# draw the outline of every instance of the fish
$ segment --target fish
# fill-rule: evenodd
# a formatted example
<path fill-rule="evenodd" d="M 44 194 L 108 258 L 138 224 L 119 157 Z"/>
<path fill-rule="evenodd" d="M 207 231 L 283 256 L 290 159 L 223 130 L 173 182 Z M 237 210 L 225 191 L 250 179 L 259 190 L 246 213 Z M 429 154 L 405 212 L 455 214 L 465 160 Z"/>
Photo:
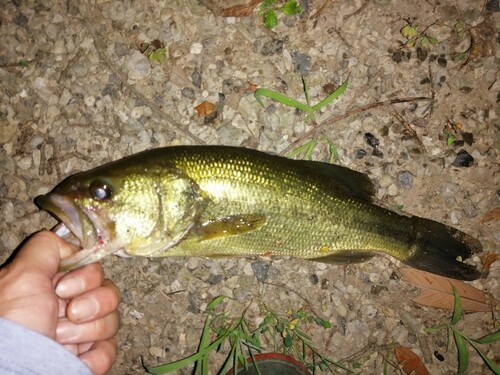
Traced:
<path fill-rule="evenodd" d="M 342 166 L 318 161 L 296 160 L 247 148 L 226 146 L 173 146 L 147 150 L 68 177 L 48 193 L 35 199 L 35 204 L 55 217 L 60 222 L 53 230 L 61 237 L 81 247 L 80 251 L 61 262 L 60 270 L 70 270 L 99 260 L 108 255 L 156 257 L 180 256 L 213 257 L 252 256 L 293 257 L 334 264 L 352 264 L 366 261 L 376 255 L 389 256 L 411 267 L 447 277 L 464 280 L 473 280 L 480 277 L 480 271 L 464 260 L 481 251 L 483 246 L 477 239 L 459 230 L 436 221 L 393 211 L 376 202 L 374 184 L 367 175 Z"/>

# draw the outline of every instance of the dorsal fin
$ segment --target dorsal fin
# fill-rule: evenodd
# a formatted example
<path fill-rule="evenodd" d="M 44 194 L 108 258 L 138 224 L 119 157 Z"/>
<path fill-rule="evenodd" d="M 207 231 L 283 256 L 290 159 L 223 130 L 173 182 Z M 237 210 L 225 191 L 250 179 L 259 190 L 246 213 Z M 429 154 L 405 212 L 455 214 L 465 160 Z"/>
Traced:
<path fill-rule="evenodd" d="M 315 173 L 321 175 L 325 180 L 325 182 L 343 190 L 348 194 L 354 196 L 367 202 L 372 202 L 375 194 L 375 187 L 373 183 L 367 175 L 342 166 L 322 162 L 302 160 L 303 161 L 296 161 L 303 164 L 303 166 Z"/>

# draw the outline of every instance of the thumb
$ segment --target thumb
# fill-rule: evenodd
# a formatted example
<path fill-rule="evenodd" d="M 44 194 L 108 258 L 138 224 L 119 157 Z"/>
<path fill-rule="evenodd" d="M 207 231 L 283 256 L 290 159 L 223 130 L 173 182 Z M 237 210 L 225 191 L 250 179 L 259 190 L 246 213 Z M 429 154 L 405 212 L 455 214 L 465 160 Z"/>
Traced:
<path fill-rule="evenodd" d="M 45 274 L 50 277 L 55 276 L 58 271 L 59 264 L 61 259 L 70 255 L 74 252 L 70 245 L 53 233 L 49 231 L 42 231 L 33 235 L 20 250 L 16 257 L 13 259 L 11 267 L 21 267 L 25 270 L 36 270 Z"/>

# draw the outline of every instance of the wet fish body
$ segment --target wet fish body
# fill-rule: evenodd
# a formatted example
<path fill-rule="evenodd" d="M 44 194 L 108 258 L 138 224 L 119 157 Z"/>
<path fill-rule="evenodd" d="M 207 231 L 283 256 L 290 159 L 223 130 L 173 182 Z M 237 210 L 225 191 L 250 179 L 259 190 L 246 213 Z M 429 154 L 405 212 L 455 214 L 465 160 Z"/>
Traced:
<path fill-rule="evenodd" d="M 181 146 L 149 150 L 69 177 L 48 194 L 37 199 L 37 204 L 54 215 L 63 223 L 58 230 L 65 237 L 77 238 L 84 248 L 76 257 L 65 262 L 64 268 L 72 268 L 97 260 L 110 253 L 124 252 L 128 255 L 151 256 L 230 256 L 259 255 L 288 256 L 342 264 L 364 261 L 379 253 L 387 254 L 413 267 L 450 277 L 469 280 L 479 277 L 479 273 L 475 268 L 460 261 L 481 250 L 480 243 L 465 233 L 432 220 L 397 214 L 373 203 L 374 186 L 367 176 L 343 167 L 326 163 L 289 159 L 249 149 L 223 146 Z"/>

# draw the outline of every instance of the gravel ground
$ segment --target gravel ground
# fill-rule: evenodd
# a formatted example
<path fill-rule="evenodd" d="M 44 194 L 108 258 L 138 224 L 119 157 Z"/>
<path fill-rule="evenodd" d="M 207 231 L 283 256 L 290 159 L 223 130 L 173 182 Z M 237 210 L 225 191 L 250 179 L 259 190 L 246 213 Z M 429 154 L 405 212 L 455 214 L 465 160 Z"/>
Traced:
<path fill-rule="evenodd" d="M 498 221 L 481 222 L 483 215 L 499 206 L 499 96 L 498 1 L 457 0 L 453 2 L 378 0 L 304 1 L 302 16 L 280 16 L 277 28 L 268 31 L 256 11 L 246 18 L 221 17 L 226 1 L 62 1 L 0 0 L 0 175 L 0 234 L 0 260 L 4 260 L 27 235 L 41 228 L 51 228 L 56 222 L 33 204 L 33 198 L 48 191 L 65 176 L 149 148 L 180 144 L 215 144 L 238 145 L 284 154 L 312 140 L 318 141 L 311 157 L 316 160 L 329 160 L 327 139 L 333 141 L 339 153 L 339 163 L 370 175 L 378 189 L 378 198 L 386 205 L 452 225 L 477 237 L 488 252 L 498 252 L 500 229 Z M 255 301 L 262 301 L 279 314 L 312 307 L 319 316 L 334 323 L 331 329 L 310 328 L 309 332 L 319 352 L 346 363 L 360 362 L 360 374 L 382 373 L 387 344 L 408 346 L 421 356 L 432 374 L 448 374 L 456 370 L 456 349 L 446 349 L 446 333 L 427 335 L 421 330 L 449 318 L 451 312 L 419 306 L 411 301 L 418 289 L 400 281 L 397 262 L 379 257 L 357 266 L 341 267 L 290 259 L 222 259 L 176 258 L 160 260 L 108 258 L 103 261 L 108 276 L 118 284 L 123 294 L 118 360 L 110 374 L 145 374 L 140 360 L 152 365 L 181 358 L 196 350 L 205 316 L 202 312 L 214 297 L 223 294 L 236 298 L 228 307 L 236 310 L 253 301 L 249 320 L 257 324 L 263 318 Z M 265 99 L 266 109 L 259 106 L 252 93 L 255 86 L 277 90 L 302 101 L 302 73 L 309 79 L 311 100 L 316 103 L 349 77 L 347 92 L 311 120 L 289 107 Z M 498 312 L 465 314 L 461 328 L 474 338 L 498 329 Z M 498 262 L 487 278 L 471 284 L 500 298 Z M 149 59 L 140 51 L 144 43 L 168 48 L 164 63 Z M 400 30 L 408 24 L 418 25 L 419 36 L 415 45 L 407 48 Z M 490 373 L 478 355 L 472 354 L 469 375 Z M 199 117 L 195 107 L 205 101 L 215 104 L 215 114 Z M 499 362 L 499 345 L 484 349 Z M 210 363 L 215 373 L 223 358 L 216 356 Z M 438 42 L 423 48 L 425 36 L 435 37 Z M 446 133 L 454 135 L 456 141 L 448 146 Z M 436 351 L 445 357 L 442 362 L 432 354 Z M 389 373 L 400 373 L 389 365 Z"/>

